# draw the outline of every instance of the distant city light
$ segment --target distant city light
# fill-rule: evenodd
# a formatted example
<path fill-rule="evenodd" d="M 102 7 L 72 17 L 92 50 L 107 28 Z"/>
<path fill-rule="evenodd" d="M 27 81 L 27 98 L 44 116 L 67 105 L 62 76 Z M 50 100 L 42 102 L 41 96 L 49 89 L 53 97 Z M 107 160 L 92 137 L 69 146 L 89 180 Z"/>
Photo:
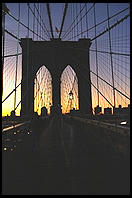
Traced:
<path fill-rule="evenodd" d="M 128 123 L 126 121 L 122 121 L 120 124 L 124 125 Z"/>
<path fill-rule="evenodd" d="M 16 132 L 14 132 L 14 135 L 16 135 Z"/>

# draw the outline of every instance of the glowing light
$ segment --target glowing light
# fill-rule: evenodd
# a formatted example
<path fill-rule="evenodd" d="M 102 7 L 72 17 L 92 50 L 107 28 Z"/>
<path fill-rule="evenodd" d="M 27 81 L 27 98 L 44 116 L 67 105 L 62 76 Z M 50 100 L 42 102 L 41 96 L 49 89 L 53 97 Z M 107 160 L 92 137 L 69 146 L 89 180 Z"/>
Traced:
<path fill-rule="evenodd" d="M 69 96 L 70 100 L 74 99 L 73 98 L 73 93 L 71 92 L 70 91 Z"/>
<path fill-rule="evenodd" d="M 126 121 L 122 121 L 120 124 L 124 125 L 128 123 Z"/>
<path fill-rule="evenodd" d="M 7 142 L 11 140 L 10 139 L 8 138 L 3 141 Z"/>
<path fill-rule="evenodd" d="M 8 150 L 6 149 L 8 148 L 4 147 L 4 151 Z"/>
<path fill-rule="evenodd" d="M 14 132 L 14 135 L 16 135 L 16 132 Z"/>

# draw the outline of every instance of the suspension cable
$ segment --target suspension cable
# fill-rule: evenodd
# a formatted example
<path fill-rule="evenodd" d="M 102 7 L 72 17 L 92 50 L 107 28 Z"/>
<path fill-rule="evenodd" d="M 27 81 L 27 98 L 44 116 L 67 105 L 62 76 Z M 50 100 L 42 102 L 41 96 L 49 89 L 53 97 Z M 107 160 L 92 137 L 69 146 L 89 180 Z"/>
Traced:
<path fill-rule="evenodd" d="M 63 28 L 64 23 L 67 11 L 68 5 L 68 3 L 65 3 L 65 9 L 64 7 L 63 17 L 60 30 L 59 37 L 60 39 L 61 35 Z"/>
<path fill-rule="evenodd" d="M 97 80 L 97 92 L 98 102 L 97 103 L 99 107 L 99 91 L 98 93 L 99 88 L 98 75 L 98 60 L 97 56 L 98 58 L 97 53 L 97 39 L 95 39 L 95 44 L 96 56 L 95 61 L 96 59 L 96 66 Z M 95 32 L 95 38 L 96 36 L 96 13 L 95 15 L 96 10 L 95 9 L 95 5 L 94 7 L 94 18 Z"/>
<path fill-rule="evenodd" d="M 114 104 L 114 108 L 116 107 L 115 98 L 115 89 L 114 86 L 115 88 L 114 81 L 113 68 L 113 61 L 111 52 L 112 50 L 111 42 L 111 38 L 110 25 L 109 19 L 108 20 L 108 27 L 109 41 L 110 52 L 111 66 L 112 77 L 113 89 L 113 94 Z M 109 11 L 108 2 L 107 5 L 107 17 L 109 18 Z M 112 110 L 114 111 L 114 109 Z"/>
<path fill-rule="evenodd" d="M 15 80 L 15 89 L 14 102 L 14 108 L 15 110 L 16 102 L 16 89 L 17 81 L 17 77 L 18 63 L 18 54 L 19 46 L 19 42 L 17 39 L 17 50 L 16 63 L 16 67 Z M 18 25 L 17 36 L 19 40 L 19 32 L 20 22 L 19 24 L 20 20 L 20 2 L 18 5 Z"/>
<path fill-rule="evenodd" d="M 49 3 L 46 3 L 47 10 L 48 14 L 50 27 L 52 38 L 54 38 L 53 32 L 52 23 L 50 11 Z"/>
<path fill-rule="evenodd" d="M 96 23 L 96 27 L 102 24 L 109 20 L 116 16 L 129 9 L 129 7 L 125 9 L 124 9 L 121 11 L 117 13 L 106 19 L 102 21 L 97 24 Z M 110 28 L 112 28 L 117 25 L 125 19 L 130 15 L 127 16 L 126 14 L 125 18 L 120 19 L 123 20 L 121 21 L 117 21 L 117 23 L 113 24 L 115 25 Z M 92 27 L 82 32 L 85 33 L 88 31 L 93 30 L 91 29 L 95 28 L 95 26 L 92 26 Z M 105 29 L 105 31 L 98 35 L 97 37 L 101 36 L 103 34 L 109 30 L 106 31 Z M 75 36 L 75 37 L 79 36 L 82 34 L 80 33 Z M 70 38 L 69 40 L 70 40 L 74 38 Z M 95 39 L 94 37 L 93 40 Z"/>
<path fill-rule="evenodd" d="M 66 33 L 67 35 L 68 30 L 70 30 L 70 29 L 74 23 L 76 19 L 77 19 L 80 14 L 80 12 L 82 12 L 85 7 L 85 5 L 79 12 L 75 19 L 74 20 L 66 31 L 62 37 L 63 39 Z M 77 8 L 77 7 L 76 6 L 76 8 Z M 76 10 L 77 12 L 77 9 Z"/>
<path fill-rule="evenodd" d="M 89 10 L 87 11 L 87 13 L 85 13 L 85 15 L 83 15 L 83 17 L 80 18 L 80 20 L 78 20 L 78 22 L 72 27 L 72 29 L 70 29 L 70 31 L 66 35 L 62 37 L 63 39 L 67 37 L 69 34 L 73 30 L 73 28 L 75 28 L 95 5 L 95 3 L 93 3 L 93 5 L 89 8 Z M 81 31 L 81 33 L 79 35 L 82 35 L 85 32 Z M 85 8 L 85 4 L 83 8 Z M 71 40 L 72 38 L 68 40 Z M 81 9 L 80 12 L 81 12 Z M 82 29 L 81 29 L 82 30 Z"/>

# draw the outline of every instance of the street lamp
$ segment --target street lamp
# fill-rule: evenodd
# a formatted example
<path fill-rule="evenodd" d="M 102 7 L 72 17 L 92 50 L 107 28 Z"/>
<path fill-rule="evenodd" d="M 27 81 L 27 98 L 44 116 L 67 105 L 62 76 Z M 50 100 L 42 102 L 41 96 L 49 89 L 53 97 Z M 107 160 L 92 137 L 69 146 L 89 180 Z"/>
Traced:
<path fill-rule="evenodd" d="M 70 100 L 74 99 L 73 98 L 73 94 L 72 91 L 70 91 L 69 96 Z"/>
<path fill-rule="evenodd" d="M 69 98 L 71 102 L 70 109 L 71 111 L 72 106 L 73 94 L 71 90 L 69 93 Z"/>

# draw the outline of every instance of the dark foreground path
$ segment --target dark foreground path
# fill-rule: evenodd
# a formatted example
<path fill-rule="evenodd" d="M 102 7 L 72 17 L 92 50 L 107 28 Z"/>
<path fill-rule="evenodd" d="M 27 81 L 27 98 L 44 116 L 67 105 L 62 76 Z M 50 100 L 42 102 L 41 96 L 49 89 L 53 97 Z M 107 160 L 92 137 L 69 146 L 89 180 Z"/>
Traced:
<path fill-rule="evenodd" d="M 43 122 L 36 121 L 32 124 L 32 136 L 20 146 L 20 148 L 13 152 L 4 152 L 2 156 L 2 188 L 3 194 L 12 195 L 10 194 L 27 195 L 71 195 L 84 194 L 88 195 L 93 194 L 129 194 L 130 187 L 129 180 L 130 168 L 129 153 L 123 154 L 122 152 L 118 152 L 106 134 L 106 132 L 91 126 L 86 126 L 79 123 L 75 123 L 71 120 L 60 117 L 53 117 L 45 127 Z M 39 135 L 33 135 L 37 131 Z M 34 139 L 39 141 L 35 142 L 34 143 Z"/>

